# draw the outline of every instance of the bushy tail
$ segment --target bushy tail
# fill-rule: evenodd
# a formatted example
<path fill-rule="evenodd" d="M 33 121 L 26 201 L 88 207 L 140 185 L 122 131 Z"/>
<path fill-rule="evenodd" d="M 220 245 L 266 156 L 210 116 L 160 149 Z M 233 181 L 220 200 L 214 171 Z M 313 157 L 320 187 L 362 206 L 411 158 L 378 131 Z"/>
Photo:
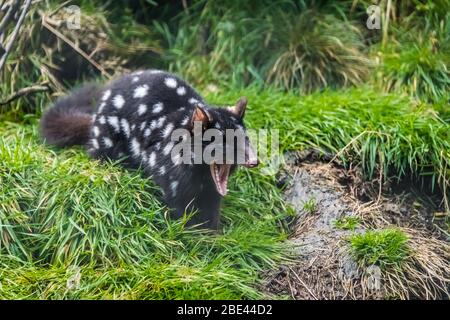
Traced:
<path fill-rule="evenodd" d="M 99 88 L 97 84 L 88 84 L 74 91 L 68 96 L 63 97 L 57 100 L 53 106 L 45 112 L 41 119 L 40 125 L 41 135 L 45 142 L 59 147 L 63 147 L 75 145 L 84 145 L 88 142 L 90 129 L 92 122 L 92 115 L 94 112 L 95 102 L 99 93 Z"/>

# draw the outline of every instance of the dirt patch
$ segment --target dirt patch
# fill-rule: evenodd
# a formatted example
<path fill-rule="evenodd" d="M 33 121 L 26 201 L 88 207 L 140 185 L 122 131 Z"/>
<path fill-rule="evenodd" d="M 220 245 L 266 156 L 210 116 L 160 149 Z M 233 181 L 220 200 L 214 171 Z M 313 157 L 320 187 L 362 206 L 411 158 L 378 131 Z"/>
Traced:
<path fill-rule="evenodd" d="M 313 152 L 302 152 L 290 156 L 292 165 L 285 170 L 289 178 L 281 178 L 287 185 L 285 195 L 287 200 L 295 208 L 297 215 L 293 223 L 291 240 L 295 249 L 295 262 L 281 266 L 277 272 L 267 276 L 266 288 L 270 293 L 287 294 L 294 299 L 373 299 L 396 298 L 449 299 L 450 283 L 450 248 L 445 230 L 433 223 L 433 212 L 417 200 L 413 194 L 406 193 L 386 195 L 384 188 L 364 180 L 357 169 L 347 170 L 338 165 L 326 161 Z M 364 265 L 357 261 L 350 249 L 349 239 L 352 235 L 364 233 L 368 230 L 379 230 L 393 227 L 407 234 L 408 247 L 412 249 L 410 254 L 400 267 L 380 267 L 376 265 Z M 339 225 L 339 221 L 358 221 L 351 227 Z"/>

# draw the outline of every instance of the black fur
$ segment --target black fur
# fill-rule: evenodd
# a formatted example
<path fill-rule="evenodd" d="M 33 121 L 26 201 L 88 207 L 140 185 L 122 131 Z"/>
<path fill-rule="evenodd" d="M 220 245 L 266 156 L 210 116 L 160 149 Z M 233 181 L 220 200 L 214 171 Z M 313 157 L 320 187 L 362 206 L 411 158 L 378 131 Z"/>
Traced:
<path fill-rule="evenodd" d="M 41 135 L 45 138 L 47 143 L 61 147 L 76 145 L 85 145 L 88 143 L 90 134 L 89 132 L 92 125 L 92 115 L 95 110 L 94 108 L 95 102 L 100 91 L 96 84 L 88 84 L 74 91 L 71 95 L 60 98 L 56 101 L 52 108 L 47 111 L 43 116 L 41 120 Z"/>
<path fill-rule="evenodd" d="M 201 223 L 210 228 L 218 228 L 220 205 L 222 197 L 217 191 L 211 175 L 209 164 L 175 164 L 165 148 L 172 142 L 167 134 L 171 129 L 184 128 L 192 131 L 192 120 L 194 111 L 199 105 L 206 110 L 210 118 L 207 122 L 208 127 L 215 127 L 221 130 L 244 128 L 243 120 L 225 108 L 210 108 L 200 95 L 187 83 L 173 74 L 155 70 L 147 70 L 123 76 L 100 88 L 95 85 L 88 85 L 57 101 L 53 107 L 46 112 L 42 119 L 41 126 L 42 135 L 48 143 L 62 147 L 77 144 L 86 146 L 91 156 L 98 159 L 122 159 L 125 166 L 133 168 L 139 167 L 161 187 L 164 193 L 164 200 L 173 211 L 175 218 L 193 209 L 197 211 L 190 223 Z M 236 168 L 233 164 L 231 171 Z"/>

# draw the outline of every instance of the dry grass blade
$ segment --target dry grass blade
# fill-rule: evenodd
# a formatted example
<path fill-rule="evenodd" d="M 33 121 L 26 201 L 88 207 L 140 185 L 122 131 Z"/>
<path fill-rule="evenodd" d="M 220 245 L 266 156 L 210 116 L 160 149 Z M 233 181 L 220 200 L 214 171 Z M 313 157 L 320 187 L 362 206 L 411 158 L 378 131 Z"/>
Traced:
<path fill-rule="evenodd" d="M 49 90 L 48 83 L 43 83 L 39 85 L 34 85 L 29 87 L 23 88 L 14 93 L 4 100 L 0 102 L 0 106 L 8 104 L 17 99 L 23 96 L 34 93 L 47 91 Z"/>
<path fill-rule="evenodd" d="M 24 21 L 26 15 L 28 11 L 31 4 L 31 0 L 26 0 L 21 13 L 14 29 L 11 34 L 9 38 L 9 40 L 5 47 L 5 51 L 0 59 L 0 72 L 1 72 L 8 56 L 12 48 L 13 44 L 17 37 L 19 33 L 21 27 Z"/>

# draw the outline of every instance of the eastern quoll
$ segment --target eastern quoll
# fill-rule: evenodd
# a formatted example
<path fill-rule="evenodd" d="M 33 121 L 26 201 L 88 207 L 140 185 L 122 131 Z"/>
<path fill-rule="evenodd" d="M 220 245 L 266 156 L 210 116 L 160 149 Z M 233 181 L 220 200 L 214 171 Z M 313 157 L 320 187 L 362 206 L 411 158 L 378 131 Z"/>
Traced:
<path fill-rule="evenodd" d="M 136 71 L 118 78 L 103 86 L 96 84 L 88 84 L 59 99 L 41 118 L 41 135 L 47 143 L 62 147 L 74 145 L 84 145 L 91 157 L 103 160 L 121 160 L 121 164 L 130 168 L 142 168 L 145 175 L 152 178 L 162 189 L 165 203 L 171 208 L 172 216 L 179 218 L 186 212 L 196 211 L 189 224 L 198 224 L 214 229 L 218 227 L 221 199 L 227 192 L 227 185 L 229 177 L 239 164 L 252 168 L 258 164 L 258 160 L 246 134 L 243 118 L 248 100 L 243 96 L 234 106 L 221 108 L 209 106 L 191 86 L 175 75 L 158 70 Z M 203 152 L 214 146 L 219 147 L 212 152 L 213 158 L 196 160 L 197 153 L 191 151 L 198 147 Z M 215 130 L 214 139 L 196 139 L 210 129 Z M 189 146 L 174 154 L 175 146 L 182 141 Z M 228 134 L 230 130 L 243 134 L 243 140 Z M 172 138 L 177 129 L 182 132 L 177 139 Z"/>

